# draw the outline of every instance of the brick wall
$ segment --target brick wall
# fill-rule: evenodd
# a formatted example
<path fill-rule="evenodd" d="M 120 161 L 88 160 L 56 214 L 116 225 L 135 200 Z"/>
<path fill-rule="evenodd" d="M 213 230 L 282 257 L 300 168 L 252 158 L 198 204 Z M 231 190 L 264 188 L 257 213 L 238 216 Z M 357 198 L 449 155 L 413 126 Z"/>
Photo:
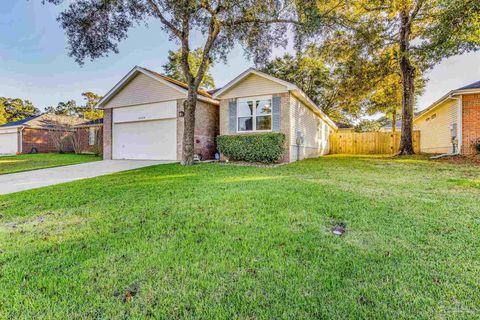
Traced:
<path fill-rule="evenodd" d="M 96 139 L 101 139 L 96 143 L 100 143 L 100 148 L 98 148 L 98 145 L 90 145 L 89 142 L 89 135 L 90 128 L 88 127 L 83 128 L 78 128 L 77 131 L 80 147 L 80 153 L 97 153 L 102 154 L 103 145 L 102 138 L 102 126 L 94 126 L 91 128 L 95 128 L 96 132 Z M 97 150 L 97 148 L 99 149 L 101 150 Z"/>
<path fill-rule="evenodd" d="M 215 138 L 218 134 L 219 108 L 220 107 L 200 101 L 198 101 L 195 114 L 195 120 L 196 124 L 195 127 L 194 144 L 195 142 L 194 151 L 195 154 L 201 154 L 203 160 L 213 159 L 216 148 Z M 183 146 L 184 117 L 177 117 L 177 159 L 181 161 Z M 177 116 L 183 109 L 184 99 L 179 99 L 177 102 Z"/>
<path fill-rule="evenodd" d="M 57 147 L 53 142 L 52 135 L 53 134 L 51 131 L 44 129 L 24 128 L 22 132 L 22 153 L 30 153 L 33 148 L 36 148 L 37 152 L 42 153 L 57 152 L 61 151 Z M 63 152 L 72 152 L 73 150 L 71 144 L 66 141 L 64 144 Z M 63 135 L 66 140 L 68 133 L 64 131 Z"/>
<path fill-rule="evenodd" d="M 103 159 L 106 160 L 111 160 L 112 158 L 112 109 L 104 109 L 103 131 Z"/>
<path fill-rule="evenodd" d="M 462 154 L 468 155 L 475 154 L 476 152 L 474 145 L 476 141 L 480 140 L 480 94 L 469 94 L 462 97 L 463 106 L 462 137 Z"/>

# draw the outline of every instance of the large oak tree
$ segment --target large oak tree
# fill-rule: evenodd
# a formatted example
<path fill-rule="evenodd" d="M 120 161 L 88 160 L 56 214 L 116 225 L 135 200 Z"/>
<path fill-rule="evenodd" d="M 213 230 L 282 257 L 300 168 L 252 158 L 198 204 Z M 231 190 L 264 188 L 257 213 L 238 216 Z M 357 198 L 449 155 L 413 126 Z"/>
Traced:
<path fill-rule="evenodd" d="M 246 50 L 247 55 L 253 58 L 255 63 L 265 62 L 270 53 L 272 45 L 284 45 L 287 37 L 287 24 L 297 23 L 294 1 L 288 0 L 74 0 L 70 1 L 58 0 L 42 0 L 54 4 L 69 3 L 58 18 L 67 35 L 70 55 L 82 64 L 87 58 L 92 59 L 100 58 L 119 51 L 118 44 L 127 38 L 131 28 L 140 23 L 149 23 L 155 20 L 160 22 L 160 29 L 168 34 L 170 38 L 180 45 L 182 68 L 188 88 L 188 97 L 185 106 L 185 127 L 184 132 L 182 164 L 189 165 L 193 163 L 195 112 L 197 100 L 197 91 L 203 79 L 210 60 L 225 59 L 228 52 L 237 43 L 241 43 Z M 197 72 L 194 72 L 189 60 L 194 37 L 203 39 L 202 56 Z M 150 39 L 148 45 L 156 40 Z"/>
<path fill-rule="evenodd" d="M 416 93 L 415 88 L 418 77 L 447 57 L 480 49 L 480 0 L 374 0 L 339 1 L 332 15 L 334 19 L 330 21 L 329 29 L 325 30 L 324 25 L 318 23 L 319 15 L 325 5 L 326 0 L 317 0 L 315 5 L 309 7 L 306 16 L 311 30 L 320 30 L 320 35 L 325 36 L 325 31 L 334 30 L 331 34 L 340 30 L 348 34 L 359 42 L 364 44 L 364 55 L 373 57 L 388 49 L 395 50 L 402 83 L 402 134 L 399 154 L 414 154 L 412 138 L 414 107 Z"/>

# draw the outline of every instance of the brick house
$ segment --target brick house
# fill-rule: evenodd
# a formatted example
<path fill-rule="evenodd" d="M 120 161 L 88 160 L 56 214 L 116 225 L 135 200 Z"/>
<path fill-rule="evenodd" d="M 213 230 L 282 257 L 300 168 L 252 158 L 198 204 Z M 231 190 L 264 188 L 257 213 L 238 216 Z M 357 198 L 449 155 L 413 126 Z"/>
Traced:
<path fill-rule="evenodd" d="M 328 153 L 328 142 L 330 132 L 337 130 L 336 126 L 302 91 L 292 84 L 252 69 L 248 69 L 221 89 L 210 92 L 199 90 L 194 135 L 194 153 L 203 159 L 212 159 L 216 150 L 215 138 L 219 134 L 245 134 L 261 132 L 282 132 L 287 136 L 286 154 L 282 162 L 289 162 Z M 142 67 L 136 66 L 113 88 L 99 101 L 98 107 L 104 110 L 104 129 L 103 133 L 104 151 L 104 159 L 133 159 L 180 160 L 182 155 L 184 120 L 184 104 L 187 98 L 188 85 Z"/>
<path fill-rule="evenodd" d="M 101 121 L 97 121 L 93 122 L 75 117 L 46 114 L 40 115 L 9 123 L 0 126 L 0 154 L 40 153 L 59 152 L 75 152 L 71 137 L 75 135 L 75 141 L 79 141 L 77 148 L 77 152 L 94 152 L 94 146 L 95 138 L 99 138 L 102 136 L 95 136 L 101 129 L 102 125 Z"/>
<path fill-rule="evenodd" d="M 113 88 L 100 100 L 97 106 L 104 110 L 103 139 L 104 159 L 180 160 L 182 155 L 184 119 L 184 104 L 187 98 L 188 86 L 183 83 L 150 70 L 136 66 Z M 207 91 L 199 90 L 195 117 L 196 121 L 194 133 L 195 146 L 193 152 L 203 159 L 213 159 L 215 151 L 215 138 L 218 133 L 219 103 Z"/>
<path fill-rule="evenodd" d="M 451 91 L 423 111 L 416 115 L 414 122 L 415 129 L 421 131 L 421 152 L 426 153 L 443 153 L 469 155 L 476 154 L 475 144 L 480 142 L 480 81 L 468 85 Z"/>

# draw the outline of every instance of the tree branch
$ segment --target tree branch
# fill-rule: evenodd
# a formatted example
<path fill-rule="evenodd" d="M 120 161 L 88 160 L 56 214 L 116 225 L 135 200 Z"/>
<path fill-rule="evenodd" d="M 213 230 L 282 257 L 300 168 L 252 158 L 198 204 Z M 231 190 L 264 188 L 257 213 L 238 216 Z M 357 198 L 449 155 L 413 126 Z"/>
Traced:
<path fill-rule="evenodd" d="M 154 0 L 147 0 L 147 1 L 150 5 L 153 11 L 160 20 L 167 28 L 171 30 L 171 32 L 175 35 L 181 40 L 182 38 L 182 32 L 177 28 L 169 21 L 164 17 L 158 6 L 155 2 Z"/>

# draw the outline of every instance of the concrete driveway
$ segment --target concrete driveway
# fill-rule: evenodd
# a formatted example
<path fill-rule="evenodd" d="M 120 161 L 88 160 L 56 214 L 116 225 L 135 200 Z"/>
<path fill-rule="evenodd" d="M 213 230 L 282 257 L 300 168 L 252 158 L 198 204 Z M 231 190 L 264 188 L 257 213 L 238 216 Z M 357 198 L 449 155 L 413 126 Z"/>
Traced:
<path fill-rule="evenodd" d="M 155 165 L 168 163 L 172 163 L 175 161 L 160 161 L 138 160 L 106 160 L 93 162 L 45 169 L 2 175 L 0 175 L 0 194 L 6 194 L 58 184 L 83 179 L 90 178 L 113 173 L 140 168 Z"/>

